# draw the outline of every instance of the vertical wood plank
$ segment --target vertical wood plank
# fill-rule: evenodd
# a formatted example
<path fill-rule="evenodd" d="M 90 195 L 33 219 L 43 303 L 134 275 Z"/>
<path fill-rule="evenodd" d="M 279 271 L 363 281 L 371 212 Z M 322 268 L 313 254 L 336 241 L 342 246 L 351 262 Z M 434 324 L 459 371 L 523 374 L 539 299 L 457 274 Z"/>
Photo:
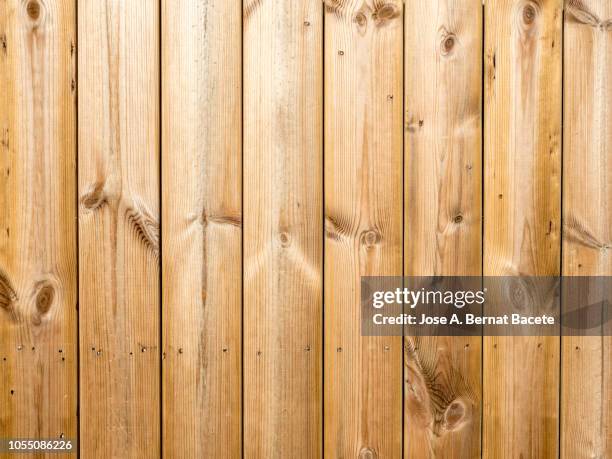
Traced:
<path fill-rule="evenodd" d="M 560 0 L 488 0 L 485 4 L 485 166 L 484 275 L 525 275 L 552 276 L 560 274 L 560 177 L 562 5 Z M 508 458 L 527 457 L 550 458 L 558 456 L 559 337 L 486 337 L 484 341 L 483 388 L 483 456 L 489 458 Z"/>
<path fill-rule="evenodd" d="M 566 1 L 564 49 L 564 195 L 563 272 L 564 276 L 612 276 L 612 260 L 608 253 L 612 232 L 612 210 L 609 203 L 612 199 L 612 87 L 612 33 L 612 2 L 608 0 Z M 589 337 L 565 336 L 562 341 L 561 458 L 612 457 L 612 373 L 609 366 L 612 361 L 612 340 L 609 336 Z"/>
<path fill-rule="evenodd" d="M 402 275 L 402 174 L 403 14 L 401 1 L 328 1 L 325 13 L 325 379 L 325 434 L 324 445 L 326 457 L 400 457 L 402 438 L 402 337 L 361 337 L 360 277 L 370 275 Z"/>
<path fill-rule="evenodd" d="M 163 129 L 162 168 L 162 214 L 163 356 L 163 448 L 165 457 L 196 457 L 235 458 L 241 455 L 241 294 L 242 287 L 241 238 L 241 64 L 242 6 L 241 0 L 162 0 L 162 110 Z"/>
<path fill-rule="evenodd" d="M 244 456 L 250 458 L 321 457 L 322 359 L 322 4 L 320 0 L 286 0 L 270 1 L 246 0 L 244 7 L 244 118 L 244 393 Z"/>
<path fill-rule="evenodd" d="M 482 274 L 481 200 L 482 68 L 482 5 L 480 0 L 408 0 L 405 5 L 405 107 L 405 247 L 404 270 L 407 276 L 453 275 L 478 276 Z M 405 359 L 404 458 L 471 458 L 480 457 L 481 399 L 481 337 L 405 337 Z"/>
<path fill-rule="evenodd" d="M 78 15 L 79 47 L 79 214 L 81 394 L 81 451 L 97 457 L 158 457 L 160 452 L 159 285 L 159 6 L 156 0 L 127 0 L 120 2 L 109 0 L 85 0 L 79 2 Z"/>
<path fill-rule="evenodd" d="M 0 1 L 0 406 L 0 438 L 77 438 L 77 340 L 76 187 L 76 101 L 74 83 L 76 64 L 75 48 L 76 38 L 75 2 L 55 0 Z"/>

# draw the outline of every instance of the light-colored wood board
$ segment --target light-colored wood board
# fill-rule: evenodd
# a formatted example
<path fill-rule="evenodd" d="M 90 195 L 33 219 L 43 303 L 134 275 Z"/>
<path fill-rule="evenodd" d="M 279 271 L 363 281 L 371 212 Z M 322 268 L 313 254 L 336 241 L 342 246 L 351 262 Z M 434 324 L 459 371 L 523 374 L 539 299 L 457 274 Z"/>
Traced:
<path fill-rule="evenodd" d="M 80 335 L 80 448 L 85 457 L 126 458 L 156 457 L 160 455 L 159 230 L 159 3 L 153 0 L 134 0 L 118 1 L 83 0 L 78 4 L 79 116 L 79 261 Z"/>
<path fill-rule="evenodd" d="M 241 62 L 242 2 L 238 0 L 210 0 L 195 2 L 191 0 L 162 0 L 162 68 L 167 70 L 162 73 L 162 172 L 163 402 L 163 448 L 165 457 L 200 457 L 235 458 L 241 455 L 241 298 L 242 285 L 241 184 Z"/>
<path fill-rule="evenodd" d="M 326 457 L 402 457 L 402 337 L 361 337 L 360 276 L 375 275 L 398 276 L 402 274 L 402 230 L 403 10 L 402 1 L 328 1 L 325 6 L 325 312 L 324 451 Z"/>
<path fill-rule="evenodd" d="M 608 0 L 566 1 L 564 38 L 564 116 L 563 269 L 564 276 L 612 276 L 612 260 L 609 255 L 612 223 L 612 161 L 612 59 L 612 2 Z M 564 336 L 562 340 L 561 411 L 561 458 L 577 458 L 608 457 L 612 455 L 612 339 L 608 336 Z"/>
<path fill-rule="evenodd" d="M 322 434 L 322 78 L 322 4 L 320 0 L 292 0 L 270 1 L 249 0 L 244 3 L 243 21 L 244 175 L 244 355 L 244 456 L 251 458 L 315 458 L 321 456 Z"/>
<path fill-rule="evenodd" d="M 480 0 L 410 0 L 405 3 L 405 188 L 404 271 L 407 276 L 480 276 L 482 272 L 482 164 L 481 160 L 482 150 L 482 5 Z M 481 453 L 481 337 L 441 337 L 405 337 L 405 358 L 404 458 L 479 458 Z"/>
<path fill-rule="evenodd" d="M 485 50 L 484 209 L 484 274 L 491 276 L 556 276 L 560 270 L 560 255 L 561 91 L 562 5 L 560 0 L 486 0 L 485 5 Z M 506 458 L 528 457 L 550 458 L 558 456 L 560 339 L 554 336 L 504 336 L 484 338 L 483 382 L 483 457 Z"/>
<path fill-rule="evenodd" d="M 77 349 L 76 168 L 76 97 L 74 83 L 76 64 L 75 46 L 76 40 L 75 2 L 54 0 L 5 0 L 0 4 L 0 438 L 30 438 L 77 439 Z"/>

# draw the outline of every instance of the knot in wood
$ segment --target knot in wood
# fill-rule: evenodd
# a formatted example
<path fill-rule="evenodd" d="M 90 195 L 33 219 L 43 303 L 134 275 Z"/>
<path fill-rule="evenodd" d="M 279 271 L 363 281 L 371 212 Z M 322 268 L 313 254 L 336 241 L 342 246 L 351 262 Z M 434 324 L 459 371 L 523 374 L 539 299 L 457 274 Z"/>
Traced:
<path fill-rule="evenodd" d="M 31 20 L 36 21 L 39 19 L 41 11 L 41 7 L 40 3 L 36 0 L 30 0 L 26 5 L 26 11 L 28 16 Z"/>
<path fill-rule="evenodd" d="M 377 21 L 378 25 L 382 25 L 395 18 L 399 17 L 400 13 L 399 14 L 399 9 L 395 4 L 391 3 L 386 3 L 381 6 L 372 14 L 372 18 Z"/>
<path fill-rule="evenodd" d="M 98 181 L 91 185 L 88 190 L 81 199 L 81 202 L 85 209 L 92 211 L 100 208 L 107 203 L 107 198 L 104 190 L 105 182 Z"/>
<path fill-rule="evenodd" d="M 281 246 L 281 247 L 286 248 L 290 246 L 291 244 L 291 240 L 290 235 L 286 232 L 284 231 L 279 234 L 279 239 Z"/>
<path fill-rule="evenodd" d="M 47 313 L 50 309 L 54 299 L 55 293 L 54 288 L 50 285 L 44 285 L 39 291 L 36 297 L 36 307 L 38 311 L 42 314 Z"/>
<path fill-rule="evenodd" d="M 381 238 L 379 233 L 375 230 L 368 230 L 363 233 L 361 237 L 361 243 L 368 248 L 370 248 L 379 243 Z"/>
<path fill-rule="evenodd" d="M 531 3 L 528 3 L 523 7 L 522 12 L 522 17 L 524 24 L 529 25 L 533 24 L 535 20 L 537 13 L 536 7 Z"/>
<path fill-rule="evenodd" d="M 7 275 L 0 271 L 0 308 L 6 309 L 8 311 L 12 311 L 12 305 L 17 299 L 17 295 L 15 290 L 10 280 Z"/>
<path fill-rule="evenodd" d="M 445 56 L 450 55 L 454 48 L 455 48 L 456 40 L 456 36 L 453 34 L 447 34 L 443 39 L 441 45 L 441 54 Z"/>
<path fill-rule="evenodd" d="M 460 400 L 455 400 L 449 404 L 444 413 L 444 422 L 446 429 L 450 431 L 455 430 L 464 422 L 466 417 L 467 411 L 465 404 Z"/>
<path fill-rule="evenodd" d="M 377 455 L 376 451 L 371 448 L 367 447 L 365 447 L 360 450 L 358 458 L 361 459 L 377 459 L 378 455 Z"/>
<path fill-rule="evenodd" d="M 354 20 L 354 22 L 360 27 L 364 27 L 367 23 L 367 18 L 363 12 L 359 12 L 355 15 Z"/>

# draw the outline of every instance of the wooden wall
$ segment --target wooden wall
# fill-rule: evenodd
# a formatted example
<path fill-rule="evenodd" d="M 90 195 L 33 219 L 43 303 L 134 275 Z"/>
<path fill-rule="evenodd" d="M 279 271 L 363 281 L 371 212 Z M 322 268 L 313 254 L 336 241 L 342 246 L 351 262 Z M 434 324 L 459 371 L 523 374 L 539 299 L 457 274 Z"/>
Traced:
<path fill-rule="evenodd" d="M 612 0 L 315 0 L 0 0 L 0 438 L 61 438 L 78 440 L 78 454 L 85 458 L 538 458 L 612 458 L 612 337 L 361 337 L 359 277 L 366 275 L 612 275 Z"/>

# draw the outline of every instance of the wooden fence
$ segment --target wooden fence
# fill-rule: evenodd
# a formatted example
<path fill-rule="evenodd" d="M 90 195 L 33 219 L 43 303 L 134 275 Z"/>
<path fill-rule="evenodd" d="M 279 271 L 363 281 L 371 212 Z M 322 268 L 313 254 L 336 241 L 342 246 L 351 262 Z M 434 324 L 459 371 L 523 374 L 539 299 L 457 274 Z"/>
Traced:
<path fill-rule="evenodd" d="M 0 0 L 0 438 L 77 438 L 81 457 L 118 458 L 453 458 L 612 458 L 612 337 L 361 337 L 358 284 L 362 275 L 612 275 L 612 0 L 471 0 L 99 0 Z"/>

